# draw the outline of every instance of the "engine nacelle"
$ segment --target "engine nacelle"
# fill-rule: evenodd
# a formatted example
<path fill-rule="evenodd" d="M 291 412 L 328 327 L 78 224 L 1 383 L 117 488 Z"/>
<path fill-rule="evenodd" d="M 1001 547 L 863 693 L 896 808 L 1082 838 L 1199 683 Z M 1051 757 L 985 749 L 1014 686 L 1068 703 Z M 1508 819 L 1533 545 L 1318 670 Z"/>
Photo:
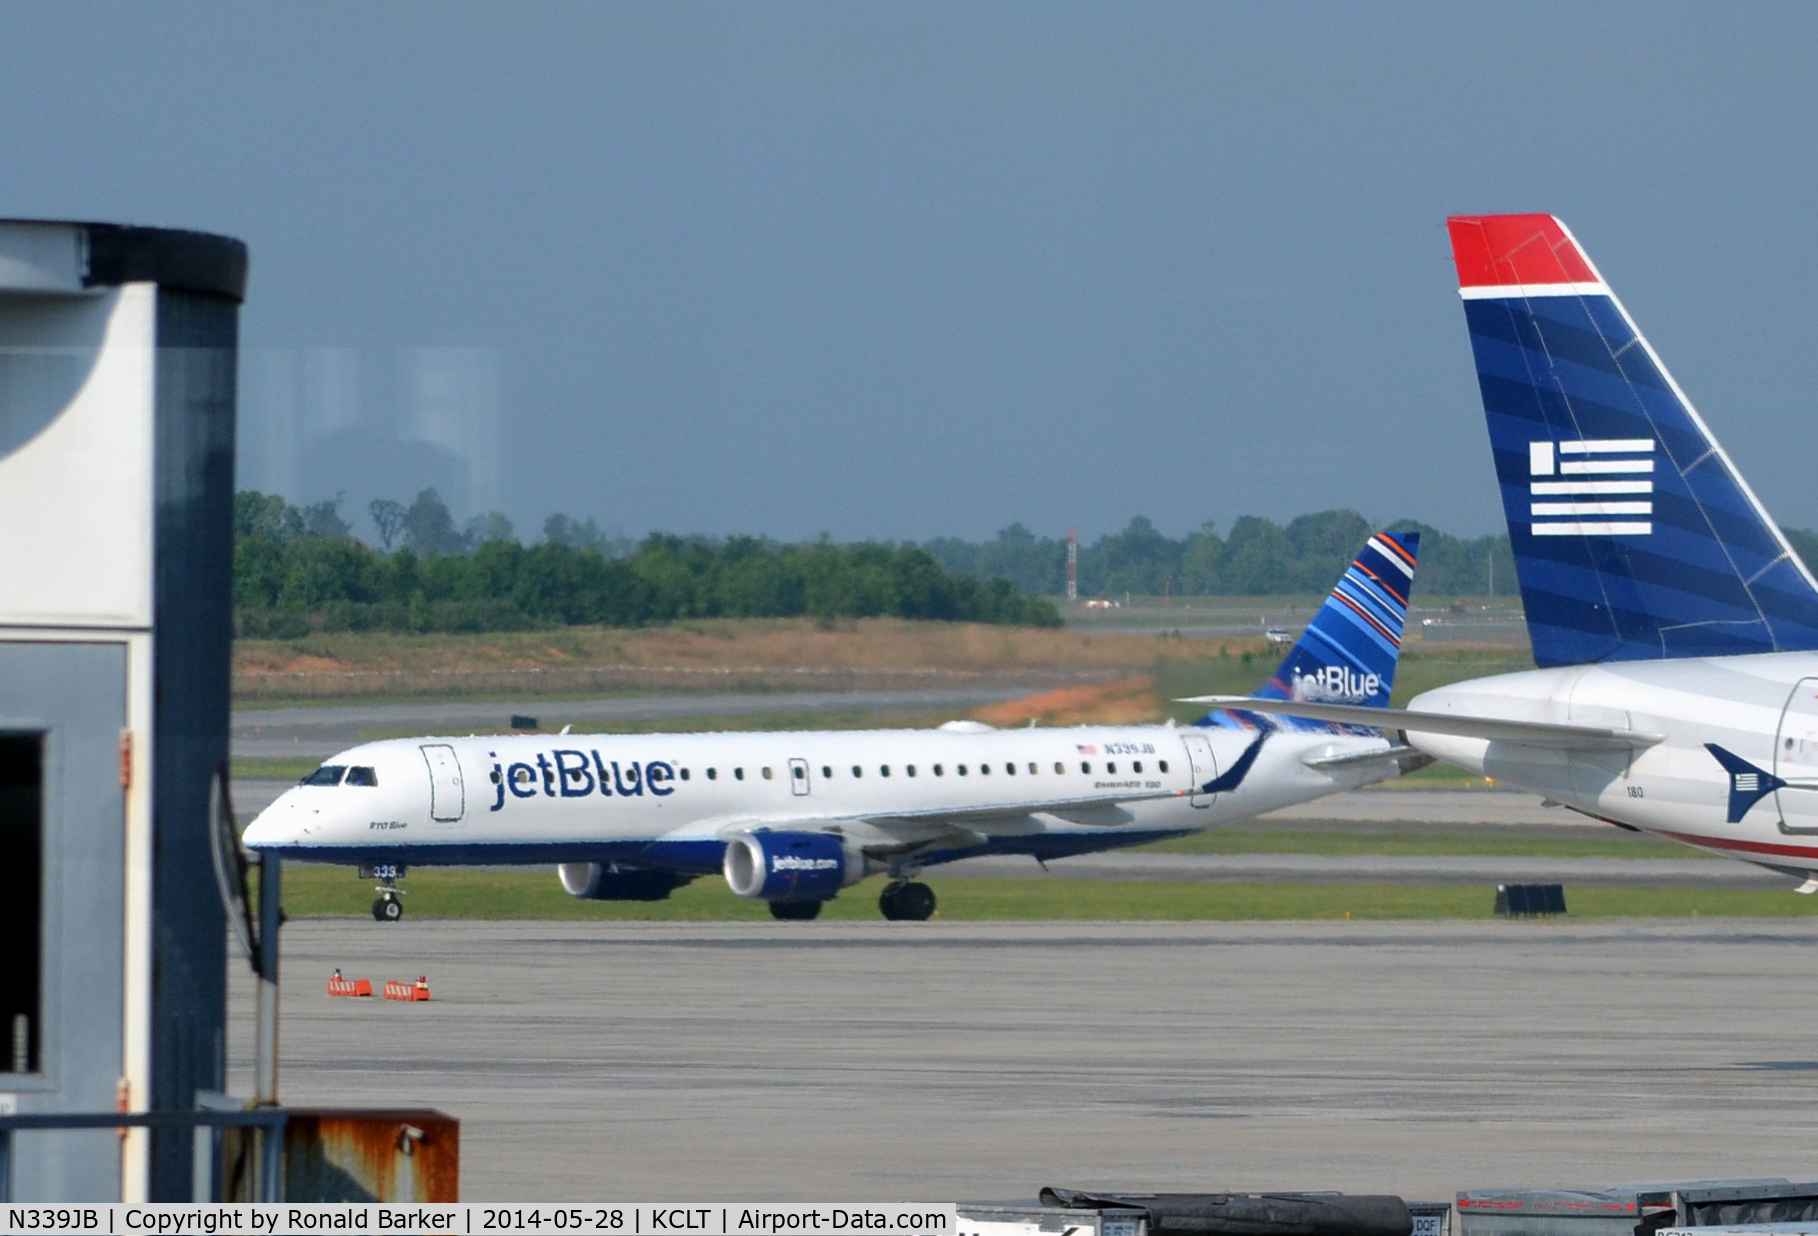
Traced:
<path fill-rule="evenodd" d="M 833 833 L 759 830 L 737 835 L 728 842 L 723 862 L 723 873 L 732 892 L 742 897 L 778 902 L 826 900 L 867 874 L 864 855 L 846 837 Z"/>
<path fill-rule="evenodd" d="M 667 899 L 674 890 L 690 882 L 695 877 L 669 871 L 639 868 L 622 868 L 615 864 L 581 863 L 565 863 L 558 866 L 558 874 L 565 892 L 578 899 L 609 901 L 654 901 Z"/>

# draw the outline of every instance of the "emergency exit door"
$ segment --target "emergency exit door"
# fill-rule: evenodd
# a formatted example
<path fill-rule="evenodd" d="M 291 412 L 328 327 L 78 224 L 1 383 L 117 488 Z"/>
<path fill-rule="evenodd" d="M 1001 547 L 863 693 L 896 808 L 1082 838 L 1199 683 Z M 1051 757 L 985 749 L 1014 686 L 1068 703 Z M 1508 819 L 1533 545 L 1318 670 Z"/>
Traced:
<path fill-rule="evenodd" d="M 431 785 L 431 817 L 438 822 L 455 822 L 464 816 L 464 785 L 461 769 L 452 746 L 445 744 L 425 744 L 421 748 L 429 770 Z"/>
<path fill-rule="evenodd" d="M 1772 772 L 1782 780 L 1806 780 L 1818 778 L 1818 678 L 1800 679 L 1789 695 L 1776 734 Z M 1774 795 L 1781 819 L 1781 831 L 1788 833 L 1818 833 L 1818 790 L 1781 788 Z"/>
<path fill-rule="evenodd" d="M 1189 760 L 1193 787 L 1190 802 L 1192 806 L 1202 808 L 1210 806 L 1215 795 L 1201 793 L 1201 787 L 1217 778 L 1218 773 L 1216 761 L 1209 739 L 1204 734 L 1188 732 L 1181 735 Z"/>

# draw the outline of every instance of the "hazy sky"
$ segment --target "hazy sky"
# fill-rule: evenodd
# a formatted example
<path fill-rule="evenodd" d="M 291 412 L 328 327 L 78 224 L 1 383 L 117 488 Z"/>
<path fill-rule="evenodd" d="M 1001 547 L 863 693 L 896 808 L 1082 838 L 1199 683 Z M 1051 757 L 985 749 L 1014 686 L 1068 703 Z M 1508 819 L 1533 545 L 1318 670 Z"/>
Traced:
<path fill-rule="evenodd" d="M 253 254 L 244 343 L 308 390 L 353 391 L 295 474 L 363 509 L 373 490 L 413 478 L 366 437 L 417 433 L 407 392 L 452 382 L 494 408 L 444 442 L 498 437 L 498 457 L 475 465 L 523 532 L 557 508 L 616 529 L 856 538 L 988 537 L 1010 522 L 1092 536 L 1146 513 L 1166 531 L 1342 505 L 1476 534 L 1502 526 L 1443 222 L 1447 213 L 1550 210 L 1572 226 L 1777 518 L 1818 526 L 1811 401 L 1818 279 L 1818 5 L 834 4 L 0 4 L 0 215 L 87 218 L 195 227 L 243 237 Z M 243 475 L 271 475 L 263 413 L 265 395 L 243 409 Z"/>

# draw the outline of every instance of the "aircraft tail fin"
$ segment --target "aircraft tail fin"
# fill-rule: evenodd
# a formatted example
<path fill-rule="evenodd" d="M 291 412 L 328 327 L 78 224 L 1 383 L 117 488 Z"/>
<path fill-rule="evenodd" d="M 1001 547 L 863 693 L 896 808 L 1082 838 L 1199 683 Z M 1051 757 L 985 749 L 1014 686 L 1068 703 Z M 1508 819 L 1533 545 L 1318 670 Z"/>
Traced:
<path fill-rule="evenodd" d="M 1448 226 L 1535 659 L 1540 666 L 1818 649 L 1818 585 L 1569 231 L 1554 216 L 1537 214 L 1453 217 Z"/>
<path fill-rule="evenodd" d="M 1386 708 L 1397 665 L 1417 559 L 1418 532 L 1376 533 L 1348 568 L 1276 672 L 1254 694 L 1257 698 L 1317 700 Z M 1232 724 L 1332 730 L 1331 724 L 1281 716 L 1263 722 L 1258 715 L 1213 713 L 1197 723 L 1205 725 Z"/>

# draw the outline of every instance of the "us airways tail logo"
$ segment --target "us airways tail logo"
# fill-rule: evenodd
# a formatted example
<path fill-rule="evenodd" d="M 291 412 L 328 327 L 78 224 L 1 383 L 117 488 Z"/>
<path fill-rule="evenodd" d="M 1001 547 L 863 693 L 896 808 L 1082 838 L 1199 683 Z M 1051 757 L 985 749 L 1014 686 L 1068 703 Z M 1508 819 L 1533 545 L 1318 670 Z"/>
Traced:
<path fill-rule="evenodd" d="M 1651 439 L 1591 439 L 1566 442 L 1530 441 L 1531 535 L 1652 535 L 1651 517 L 1652 503 L 1655 441 Z"/>
<path fill-rule="evenodd" d="M 1306 702 L 1357 702 L 1370 700 L 1381 692 L 1382 685 L 1380 677 L 1373 673 L 1360 673 L 1344 666 L 1323 666 L 1316 673 L 1307 675 L 1295 674 L 1292 680 L 1292 694 L 1294 699 Z"/>

